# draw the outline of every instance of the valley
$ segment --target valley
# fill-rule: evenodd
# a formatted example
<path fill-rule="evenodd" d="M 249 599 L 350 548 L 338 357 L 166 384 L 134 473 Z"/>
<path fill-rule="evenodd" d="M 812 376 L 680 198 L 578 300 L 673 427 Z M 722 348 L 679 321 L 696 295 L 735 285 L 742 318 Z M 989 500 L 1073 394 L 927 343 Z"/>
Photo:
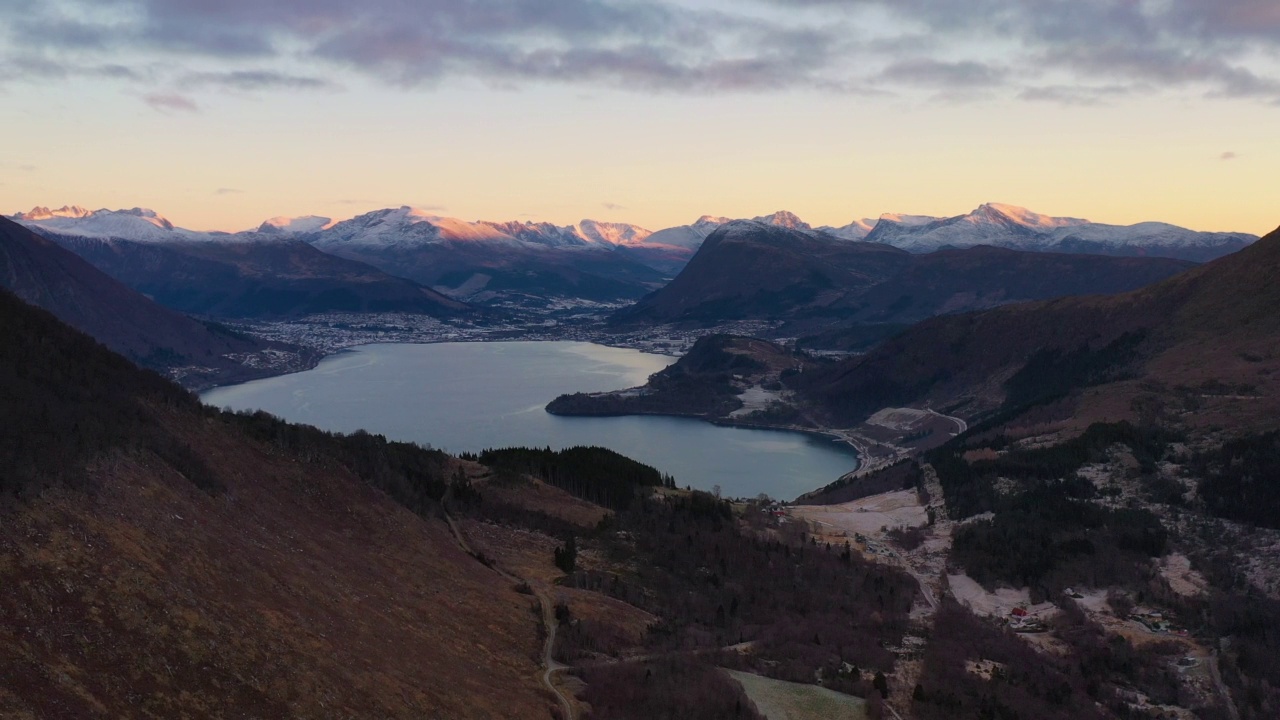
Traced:
<path fill-rule="evenodd" d="M 204 391 L 205 407 L 82 348 L 44 362 L 51 369 L 102 362 L 124 393 L 95 410 L 81 399 L 36 402 L 77 423 L 81 445 L 45 453 L 64 439 L 11 444 L 19 472 L 4 477 L 20 526 L 50 540 L 36 553 L 20 534 L 3 539 L 22 560 L 1 570 L 36 579 L 29 601 L 89 629 L 65 642 L 18 635 L 6 662 L 29 689 L 0 697 L 0 707 L 44 712 L 124 702 L 88 677 L 121 632 L 196 634 L 224 650 L 206 656 L 189 644 L 143 654 L 128 667 L 147 678 L 209 663 L 239 678 L 235 708 L 331 714 L 333 708 L 378 708 L 389 717 L 449 706 L 456 717 L 502 717 L 496 705 L 459 705 L 440 683 L 503 684 L 505 705 L 563 718 L 728 717 L 976 718 L 986 711 L 1030 717 L 1264 718 L 1275 705 L 1272 619 L 1280 616 L 1280 537 L 1271 504 L 1275 442 L 1271 297 L 1276 235 L 1204 266 L 1168 259 L 1074 256 L 985 248 L 914 255 L 893 248 L 844 246 L 781 217 L 714 224 L 675 281 L 637 301 L 506 293 L 438 309 L 279 305 L 215 315 L 230 346 L 209 356 L 270 377 L 209 387 L 170 364 L 166 374 Z M 147 297 L 67 251 L 84 244 L 8 231 L 11 286 L 71 320 L 82 306 L 41 288 L 72 287 L 82 298 L 127 297 L 137 315 L 213 329 Z M 360 645 L 342 657 L 370 664 L 393 640 L 410 655 L 458 665 L 460 674 L 422 679 L 382 665 L 366 672 L 353 694 L 303 692 L 341 672 L 322 658 L 329 641 Z M 173 547 L 172 532 L 194 522 L 195 560 L 174 576 L 134 572 L 132 589 L 95 581 L 94 562 L 149 567 L 151 549 Z M 104 620 L 102 598 L 139 602 L 163 584 L 203 598 L 180 627 L 148 613 Z M 213 559 L 226 546 L 283 578 L 287 589 L 248 605 L 223 599 L 222 577 L 255 572 Z M 261 642 L 295 642 L 293 673 L 266 675 L 254 645 L 225 640 L 254 621 L 247 612 L 275 619 Z M 296 501 L 312 498 L 278 519 L 288 530 L 231 540 L 232 503 L 251 503 L 250 515 Z M 326 591 L 278 545 L 282 536 L 302 558 L 335 553 Z M 326 517 L 346 513 L 404 513 L 379 536 Z M 74 605 L 48 580 L 59 566 L 83 567 L 88 584 Z M 73 694 L 53 696 L 41 656 L 72 668 Z M 426 585 L 403 585 L 365 552 L 426 573 Z M 385 550 L 397 532 L 420 538 L 434 560 Z M 471 606 L 427 611 L 413 603 L 443 594 Z M 314 619 L 287 602 L 295 594 L 334 610 Z M 361 613 L 368 599 L 383 627 L 373 635 Z M 340 281 L 391 282 L 364 268 Z M 68 521 L 87 529 L 77 543 L 56 528 Z M 49 350 L 22 342 L 9 350 L 34 358 Z M 19 327 L 51 324 L 7 309 Z M 33 628 L 52 620 L 29 608 L 21 613 Z M 211 690 L 195 688 L 189 702 L 213 703 Z M 103 333 L 102 317 L 85 315 L 83 328 Z M 1224 304 L 1224 296 L 1244 292 L 1251 302 Z M 8 432 L 39 438 L 40 426 Z"/>
<path fill-rule="evenodd" d="M 1280 0 L 983 1 L 406 0 L 9 0 L 0 8 L 0 482 L 0 720 L 1280 720 L 1280 240 L 1272 175 L 1280 159 Z"/>

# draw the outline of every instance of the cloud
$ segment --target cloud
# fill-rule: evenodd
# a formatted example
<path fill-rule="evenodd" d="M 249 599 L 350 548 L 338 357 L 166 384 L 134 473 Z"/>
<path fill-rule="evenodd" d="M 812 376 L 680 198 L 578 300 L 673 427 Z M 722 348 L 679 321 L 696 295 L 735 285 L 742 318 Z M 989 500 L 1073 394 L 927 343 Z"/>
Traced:
<path fill-rule="evenodd" d="M 326 79 L 318 77 L 296 75 L 268 70 L 246 70 L 225 72 L 202 72 L 189 74 L 183 78 L 182 84 L 215 86 L 244 91 L 273 90 L 281 89 L 304 90 L 331 89 L 337 85 Z"/>
<path fill-rule="evenodd" d="M 258 69 L 239 69 L 230 73 L 186 72 L 199 83 L 229 85 L 243 90 L 327 88 L 326 73 L 287 73 L 282 68 L 291 63 L 360 73 L 407 87 L 430 85 L 450 77 L 471 77 L 494 83 L 552 82 L 606 85 L 662 91 L 755 90 L 816 85 L 822 78 L 841 33 L 819 22 L 793 23 L 748 12 L 722 12 L 679 3 L 656 3 L 645 0 L 545 0 L 535 3 L 512 0 L 367 0 L 358 4 L 333 0 L 222 0 L 216 4 L 197 0 L 49 0 L 21 3 L 0 6 L 0 25 L 9 24 L 9 38 L 22 55 L 53 57 L 79 54 L 110 58 L 138 55 L 176 60 L 189 67 L 207 61 L 256 64 Z"/>
<path fill-rule="evenodd" d="M 1148 91 L 1150 89 L 1135 85 L 1109 85 L 1103 86 L 1081 85 L 1047 85 L 1027 87 L 1018 92 L 1017 97 L 1023 100 L 1079 106 L 1092 106 L 1103 105 L 1120 98 Z"/>
<path fill-rule="evenodd" d="M 219 188 L 214 191 L 214 195 L 221 196 L 241 194 L 245 192 L 239 189 L 222 187 L 224 188 Z"/>
<path fill-rule="evenodd" d="M 628 209 L 624 206 L 616 203 L 610 202 L 604 202 L 601 204 L 604 209 L 611 211 L 616 211 Z"/>
<path fill-rule="evenodd" d="M 924 58 L 918 58 L 892 63 L 880 73 L 879 79 L 900 83 L 953 89 L 959 87 L 993 87 L 1003 83 L 1008 73 L 1004 69 L 974 61 L 946 62 Z"/>
<path fill-rule="evenodd" d="M 1227 161 L 1237 159 L 1238 156 L 1237 153 L 1231 151 L 1227 151 L 1222 153 L 1218 158 L 1223 161 Z"/>
<path fill-rule="evenodd" d="M 187 112 L 192 113 L 200 111 L 198 105 L 191 99 L 182 95 L 174 93 L 152 93 L 144 96 L 143 100 L 154 109 L 161 112 Z"/>
<path fill-rule="evenodd" d="M 0 47 L 9 47 L 0 77 L 44 79 L 90 75 L 148 84 L 157 92 L 209 87 L 248 92 L 324 90 L 340 87 L 335 78 L 369 78 L 407 89 L 428 89 L 455 78 L 473 79 L 502 88 L 537 83 L 618 88 L 640 92 L 767 92 L 800 88 L 820 91 L 902 93 L 943 99 L 1001 97 L 1079 105 L 1099 104 L 1132 94 L 1171 91 L 1215 98 L 1246 98 L 1280 103 L 1280 8 L 1274 0 L 822 0 L 744 0 L 710 3 L 693 0 L 415 0 L 218 0 L 9 0 L 0 3 Z"/>

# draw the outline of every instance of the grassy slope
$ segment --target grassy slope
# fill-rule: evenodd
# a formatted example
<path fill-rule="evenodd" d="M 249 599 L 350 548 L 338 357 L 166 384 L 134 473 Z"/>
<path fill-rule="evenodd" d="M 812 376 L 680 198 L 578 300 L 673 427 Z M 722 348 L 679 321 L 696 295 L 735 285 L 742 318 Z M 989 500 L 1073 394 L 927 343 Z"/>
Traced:
<path fill-rule="evenodd" d="M 40 405 L 4 424 L 7 441 L 37 443 L 64 457 L 60 480 L 39 483 L 0 467 L 9 494 L 0 497 L 0 697 L 0 716 L 273 717 L 545 717 L 549 704 L 539 687 L 537 621 L 529 599 L 459 550 L 442 522 L 416 516 L 330 461 L 309 459 L 248 438 L 160 379 L 136 369 L 41 312 L 0 296 L 0 324 L 8 343 L 0 363 L 0 398 L 36 397 Z M 115 418 L 124 436 L 96 430 L 91 443 L 74 441 L 81 428 L 99 428 Z M 201 474 L 199 487 L 174 468 Z"/>

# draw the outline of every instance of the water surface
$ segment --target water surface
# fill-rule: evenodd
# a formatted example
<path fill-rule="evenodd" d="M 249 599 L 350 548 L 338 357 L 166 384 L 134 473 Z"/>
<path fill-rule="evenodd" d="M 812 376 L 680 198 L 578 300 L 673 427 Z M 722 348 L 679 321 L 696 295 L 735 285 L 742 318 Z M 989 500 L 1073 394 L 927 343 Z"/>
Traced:
<path fill-rule="evenodd" d="M 586 444 L 607 447 L 673 475 L 679 484 L 709 490 L 718 484 L 728 496 L 754 496 L 762 492 L 785 500 L 830 482 L 858 465 L 853 449 L 822 437 L 798 433 L 721 427 L 691 419 L 648 416 L 609 418 L 558 417 L 545 412 L 544 406 L 559 394 L 621 389 L 643 384 L 649 375 L 673 363 L 675 358 L 580 342 L 495 342 L 491 343 L 383 344 L 363 346 L 326 358 L 313 370 L 210 390 L 201 397 L 211 405 L 236 409 L 260 409 L 293 421 L 341 432 L 363 429 L 398 440 L 411 441 L 456 453 L 508 446 L 567 447 Z"/>

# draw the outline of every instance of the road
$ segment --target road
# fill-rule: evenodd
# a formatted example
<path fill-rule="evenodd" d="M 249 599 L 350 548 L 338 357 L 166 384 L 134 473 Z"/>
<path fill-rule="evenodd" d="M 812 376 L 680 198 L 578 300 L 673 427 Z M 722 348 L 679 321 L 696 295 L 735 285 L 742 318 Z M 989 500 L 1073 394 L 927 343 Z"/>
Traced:
<path fill-rule="evenodd" d="M 967 422 L 962 419 L 957 417 L 944 415 L 932 409 L 926 408 L 925 411 L 938 417 L 950 420 L 956 423 L 958 429 L 956 435 L 962 434 L 968 430 Z"/>
<path fill-rule="evenodd" d="M 558 623 L 554 616 L 554 602 L 546 590 L 534 590 L 534 597 L 539 601 L 541 618 L 545 635 L 542 664 L 544 668 L 541 678 L 544 685 L 557 699 L 561 709 L 560 715 L 563 720 L 576 720 L 572 705 L 560 689 L 555 685 L 553 675 L 567 667 L 552 659 Z M 453 518 L 446 511 L 445 518 L 448 526 L 458 546 L 468 555 L 478 559 L 478 554 L 470 547 Z M 520 584 L 533 588 L 533 584 L 526 580 L 493 565 L 485 565 L 511 583 Z"/>

